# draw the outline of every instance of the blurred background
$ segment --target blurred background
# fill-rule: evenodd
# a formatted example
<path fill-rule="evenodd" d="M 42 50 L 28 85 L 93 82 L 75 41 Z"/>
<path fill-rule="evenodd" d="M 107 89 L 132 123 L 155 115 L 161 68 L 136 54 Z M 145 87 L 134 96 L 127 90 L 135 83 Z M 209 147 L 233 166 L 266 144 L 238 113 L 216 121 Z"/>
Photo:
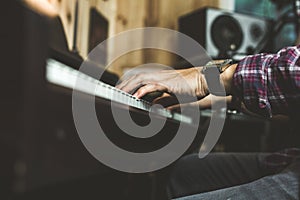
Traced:
<path fill-rule="evenodd" d="M 292 14 L 293 5 L 292 1 L 288 0 L 283 3 L 279 1 L 265 0 L 258 1 L 240 0 L 186 0 L 188 1 L 172 0 L 161 1 L 155 0 L 142 0 L 138 1 L 130 0 L 84 0 L 76 2 L 75 0 L 51 0 L 50 2 L 58 13 L 61 19 L 68 43 L 70 51 L 74 45 L 74 35 L 76 34 L 76 50 L 85 59 L 89 52 L 98 44 L 106 39 L 124 31 L 136 28 L 147 27 L 159 27 L 168 28 L 185 32 L 186 30 L 180 29 L 180 23 L 179 19 L 204 7 L 212 7 L 245 14 L 262 19 L 274 21 L 279 25 L 282 16 L 288 11 Z M 117 60 L 109 69 L 121 76 L 128 69 L 146 62 L 158 62 L 169 66 L 176 65 L 176 56 L 169 54 L 169 53 L 156 50 L 144 50 L 131 53 Z M 295 29 L 294 22 L 285 22 L 276 35 L 272 45 L 275 46 L 269 51 L 275 51 L 285 46 L 290 45 L 295 43 L 297 37 Z M 267 30 L 257 30 L 258 34 L 271 33 L 272 25 L 268 24 Z M 107 51 L 113 54 L 114 49 L 119 47 L 109 44 Z M 195 16 L 190 23 L 197 23 L 204 19 Z M 199 33 L 205 29 L 204 24 L 196 29 Z M 74 33 L 75 18 L 75 14 L 78 18 L 78 22 L 76 22 L 76 33 Z M 157 38 L 163 42 L 167 42 L 168 38 Z M 144 38 L 136 38 L 135 42 L 139 41 L 142 42 Z M 76 3 L 78 3 L 78 10 L 76 10 Z M 127 41 L 129 45 L 133 41 Z M 258 37 L 257 41 L 262 39 Z"/>

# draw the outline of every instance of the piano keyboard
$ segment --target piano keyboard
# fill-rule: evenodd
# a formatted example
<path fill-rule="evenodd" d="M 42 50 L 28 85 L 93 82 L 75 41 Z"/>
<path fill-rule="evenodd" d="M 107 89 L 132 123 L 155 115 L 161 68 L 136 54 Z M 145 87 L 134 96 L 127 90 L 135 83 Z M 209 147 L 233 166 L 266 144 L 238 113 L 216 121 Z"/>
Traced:
<path fill-rule="evenodd" d="M 127 105 L 135 108 L 149 112 L 152 112 L 165 117 L 189 124 L 192 124 L 192 120 L 190 117 L 182 115 L 178 113 L 173 113 L 165 109 L 161 108 L 155 108 L 148 102 L 137 98 L 125 92 L 91 77 L 62 63 L 51 58 L 47 60 L 46 77 L 47 81 L 53 84 L 76 90 L 92 95 L 119 103 Z M 75 84 L 78 78 L 81 84 Z"/>

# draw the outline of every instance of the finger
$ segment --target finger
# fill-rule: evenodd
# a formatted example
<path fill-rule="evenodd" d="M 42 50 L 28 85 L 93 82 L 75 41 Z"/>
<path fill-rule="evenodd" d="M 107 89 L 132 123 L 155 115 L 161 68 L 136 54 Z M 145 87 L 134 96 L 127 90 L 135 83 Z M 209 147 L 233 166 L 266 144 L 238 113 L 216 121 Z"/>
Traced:
<path fill-rule="evenodd" d="M 138 82 L 134 80 L 133 81 L 129 81 L 122 87 L 119 89 L 121 90 L 128 93 L 133 94 L 141 87 L 144 85 L 140 82 Z"/>
<path fill-rule="evenodd" d="M 136 80 L 135 76 L 133 76 L 129 77 L 129 78 L 122 81 L 120 82 L 122 83 L 120 83 L 115 87 L 121 90 L 123 90 L 123 89 L 127 84 Z"/>
<path fill-rule="evenodd" d="M 153 103 L 155 99 L 156 99 L 164 95 L 164 93 L 162 92 L 155 91 L 157 92 L 153 92 L 148 94 L 143 97 L 143 99 L 147 101 L 148 102 L 152 102 Z"/>
<path fill-rule="evenodd" d="M 132 77 L 122 82 L 118 88 L 128 93 L 133 94 L 141 87 L 146 83 L 151 81 L 151 76 L 150 76 L 147 74 L 140 74 L 138 75 L 132 76 Z"/>
<path fill-rule="evenodd" d="M 181 104 L 175 104 L 177 105 L 173 105 L 166 108 L 168 110 L 172 112 L 175 112 L 180 113 L 181 111 L 181 106 L 184 106 Z"/>
<path fill-rule="evenodd" d="M 144 96 L 149 93 L 158 91 L 163 92 L 167 91 L 167 88 L 164 86 L 156 84 L 150 84 L 152 83 L 145 85 L 136 90 L 136 91 L 133 95 L 138 98 L 140 98 Z"/>
<path fill-rule="evenodd" d="M 177 98 L 168 94 L 169 95 L 165 95 L 161 97 L 159 97 L 155 99 L 154 98 L 153 104 L 159 104 L 163 106 L 164 107 L 168 107 L 175 104 L 178 104 L 178 102 Z"/>
<path fill-rule="evenodd" d="M 178 104 L 167 107 L 166 109 L 170 110 L 172 112 L 181 112 L 179 113 L 186 112 L 194 112 L 192 111 L 196 108 L 198 109 L 200 108 L 199 103 L 199 101 L 194 102 L 181 104 Z"/>

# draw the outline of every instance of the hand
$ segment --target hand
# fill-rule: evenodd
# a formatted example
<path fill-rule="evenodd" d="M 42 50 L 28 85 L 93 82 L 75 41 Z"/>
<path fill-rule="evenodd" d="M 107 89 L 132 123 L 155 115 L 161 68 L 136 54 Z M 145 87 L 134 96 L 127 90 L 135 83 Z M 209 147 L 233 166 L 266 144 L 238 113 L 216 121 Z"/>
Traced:
<path fill-rule="evenodd" d="M 149 93 L 158 91 L 167 93 L 172 94 L 184 96 L 191 96 L 199 98 L 205 97 L 208 93 L 207 85 L 203 74 L 200 72 L 201 68 L 192 68 L 180 70 L 164 70 L 156 72 L 135 75 L 123 81 L 115 87 L 124 91 L 132 94 L 138 98 L 140 98 Z"/>
<path fill-rule="evenodd" d="M 215 96 L 211 94 L 209 94 L 209 95 L 198 101 L 189 103 L 179 104 L 168 106 L 165 108 L 173 112 L 186 112 L 184 111 L 190 109 L 192 110 L 196 108 L 200 109 L 206 109 L 211 108 L 213 104 L 216 105 L 220 102 L 225 101 L 226 101 L 227 104 L 230 104 L 232 100 L 232 96 L 221 97 L 219 96 Z"/>
<path fill-rule="evenodd" d="M 220 79 L 224 86 L 226 94 L 228 95 L 232 95 L 232 85 L 233 77 L 237 67 L 237 64 L 234 64 L 230 66 L 220 75 Z"/>

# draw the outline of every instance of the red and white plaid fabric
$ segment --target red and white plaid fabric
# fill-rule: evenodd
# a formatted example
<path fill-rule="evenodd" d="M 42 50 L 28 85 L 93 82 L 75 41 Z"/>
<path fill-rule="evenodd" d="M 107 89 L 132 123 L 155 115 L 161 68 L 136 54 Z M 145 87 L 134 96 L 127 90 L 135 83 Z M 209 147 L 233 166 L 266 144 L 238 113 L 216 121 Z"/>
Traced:
<path fill-rule="evenodd" d="M 248 110 L 269 118 L 276 114 L 285 114 L 289 115 L 294 111 L 299 110 L 300 104 L 300 45 L 298 46 L 288 47 L 281 50 L 276 54 L 260 54 L 252 56 L 248 56 L 239 63 L 235 73 L 233 81 L 234 91 L 234 97 L 244 103 Z"/>

